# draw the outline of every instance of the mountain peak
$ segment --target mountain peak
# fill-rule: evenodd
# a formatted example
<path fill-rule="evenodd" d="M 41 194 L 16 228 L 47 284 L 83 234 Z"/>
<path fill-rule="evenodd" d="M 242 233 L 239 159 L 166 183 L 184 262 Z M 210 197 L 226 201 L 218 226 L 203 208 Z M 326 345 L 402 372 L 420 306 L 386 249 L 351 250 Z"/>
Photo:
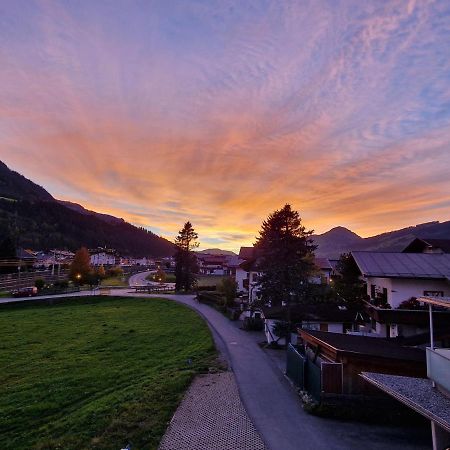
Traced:
<path fill-rule="evenodd" d="M 54 201 L 54 198 L 42 187 L 29 180 L 22 175 L 12 170 L 4 163 L 0 160 L 0 197 L 8 198 L 18 200 L 26 199 L 30 201 Z"/>

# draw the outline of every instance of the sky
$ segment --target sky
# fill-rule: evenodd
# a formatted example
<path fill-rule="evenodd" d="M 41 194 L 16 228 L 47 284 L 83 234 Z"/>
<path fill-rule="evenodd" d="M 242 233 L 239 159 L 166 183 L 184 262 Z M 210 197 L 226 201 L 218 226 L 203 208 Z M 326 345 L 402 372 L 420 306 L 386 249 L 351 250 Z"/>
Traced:
<path fill-rule="evenodd" d="M 264 218 L 287 203 L 299 212 L 305 226 L 319 233 L 341 224 L 364 236 L 433 220 L 450 220 L 450 1 L 245 0 L 231 1 L 201 0 L 70 0 L 1 0 L 0 5 L 0 160 L 44 187 L 56 198 L 77 202 L 90 209 L 115 215 L 172 240 L 188 219 L 199 233 L 201 248 L 216 247 L 235 250 L 253 243 Z"/>

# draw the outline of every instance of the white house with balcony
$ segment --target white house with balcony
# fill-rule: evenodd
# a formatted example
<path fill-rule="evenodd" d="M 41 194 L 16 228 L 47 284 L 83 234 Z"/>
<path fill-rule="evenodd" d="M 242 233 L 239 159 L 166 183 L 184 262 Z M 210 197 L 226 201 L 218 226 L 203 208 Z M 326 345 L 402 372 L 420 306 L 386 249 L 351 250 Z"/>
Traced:
<path fill-rule="evenodd" d="M 367 293 L 371 304 L 369 313 L 372 319 L 372 327 L 373 333 L 382 337 L 395 338 L 399 336 L 407 337 L 425 332 L 427 327 L 427 318 L 423 311 L 408 309 L 404 303 L 412 298 L 418 298 L 424 296 L 442 297 L 450 296 L 450 254 L 436 253 L 367 252 L 362 251 L 351 252 L 354 260 L 367 284 Z M 450 325 L 450 316 L 446 313 L 440 313 L 439 322 L 441 326 Z"/>
<path fill-rule="evenodd" d="M 403 302 L 413 297 L 432 296 L 450 296 L 450 254 L 432 253 L 367 252 L 363 251 L 357 251 L 351 253 L 362 275 L 367 283 L 367 293 L 373 300 L 378 296 L 384 298 L 391 308 L 396 308 Z"/>
<path fill-rule="evenodd" d="M 430 420 L 431 424 L 433 450 L 442 450 L 450 448 L 450 345 L 439 347 L 434 339 L 433 307 L 450 309 L 450 298 L 434 297 L 422 297 L 417 300 L 429 306 L 429 321 L 430 343 L 426 350 L 427 362 L 427 379 L 371 373 L 362 373 L 361 376 L 370 383 Z"/>

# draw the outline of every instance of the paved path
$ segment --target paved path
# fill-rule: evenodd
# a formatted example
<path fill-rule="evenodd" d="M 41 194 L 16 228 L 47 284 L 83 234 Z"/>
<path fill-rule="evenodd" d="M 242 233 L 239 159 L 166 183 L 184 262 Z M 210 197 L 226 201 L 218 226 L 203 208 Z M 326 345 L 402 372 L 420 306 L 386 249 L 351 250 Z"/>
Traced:
<path fill-rule="evenodd" d="M 133 286 L 138 285 L 138 286 L 142 285 L 146 285 L 147 283 L 146 277 L 150 274 L 155 272 L 155 270 L 151 270 L 153 271 L 147 271 L 138 273 L 129 277 L 129 286 Z"/>
<path fill-rule="evenodd" d="M 187 305 L 200 313 L 207 321 L 212 329 L 218 347 L 229 361 L 237 381 L 241 398 L 249 416 L 267 446 L 271 450 L 370 449 L 429 449 L 429 436 L 424 436 L 422 430 L 372 425 L 323 419 L 306 413 L 302 408 L 300 401 L 272 358 L 256 345 L 252 334 L 238 329 L 235 324 L 210 307 L 196 302 L 193 296 L 169 295 L 165 297 Z M 128 295 L 125 291 L 120 295 Z"/>
<path fill-rule="evenodd" d="M 181 404 L 177 410 L 161 442 L 159 450 L 265 450 L 265 446 L 250 420 L 240 399 L 237 386 L 232 372 L 228 371 L 223 373 L 211 374 L 197 377 L 188 390 Z"/>

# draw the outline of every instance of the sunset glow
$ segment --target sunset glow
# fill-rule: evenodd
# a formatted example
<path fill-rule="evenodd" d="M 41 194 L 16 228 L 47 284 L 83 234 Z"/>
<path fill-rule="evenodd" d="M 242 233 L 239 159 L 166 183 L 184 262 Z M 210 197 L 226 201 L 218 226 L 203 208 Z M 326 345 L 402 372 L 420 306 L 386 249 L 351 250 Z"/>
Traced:
<path fill-rule="evenodd" d="M 339 224 L 365 236 L 432 220 L 450 220 L 450 2 L 446 1 L 181 1 L 53 1 L 9 0 L 0 3 L 0 160 L 44 187 L 56 198 L 77 202 L 90 209 L 115 215 L 172 240 L 185 221 L 190 220 L 199 234 L 201 248 L 216 247 L 235 250 L 253 242 L 264 217 L 287 202 L 300 212 L 305 225 L 321 233 Z"/>

